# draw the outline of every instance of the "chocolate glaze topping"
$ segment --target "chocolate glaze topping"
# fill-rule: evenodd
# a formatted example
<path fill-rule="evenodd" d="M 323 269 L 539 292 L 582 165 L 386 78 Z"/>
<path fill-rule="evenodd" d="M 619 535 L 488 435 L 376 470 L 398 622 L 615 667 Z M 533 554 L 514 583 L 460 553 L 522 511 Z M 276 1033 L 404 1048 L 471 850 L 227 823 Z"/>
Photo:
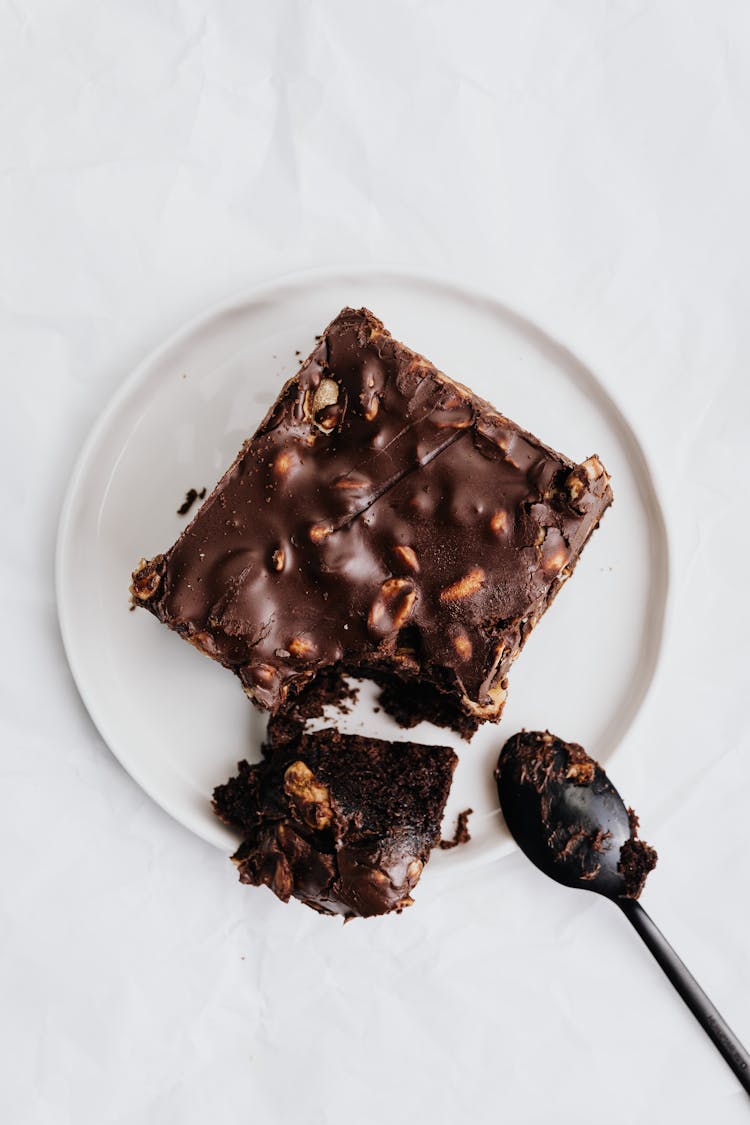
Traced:
<path fill-rule="evenodd" d="M 498 718 L 505 698 L 505 675 L 526 637 L 572 569 L 583 546 L 611 501 L 609 478 L 596 456 L 579 466 L 547 447 L 393 338 L 368 310 L 345 309 L 334 321 L 174 546 L 134 571 L 132 597 L 212 657 L 236 671 L 253 701 L 274 712 L 323 667 L 433 685 L 474 721 Z"/>
<path fill-rule="evenodd" d="M 330 729 L 284 740 L 275 747 L 266 746 L 264 760 L 257 764 L 238 763 L 238 775 L 214 791 L 214 809 L 219 817 L 242 832 L 244 840 L 233 857 L 243 883 L 268 886 L 284 902 L 293 896 L 322 913 L 364 917 L 401 910 L 412 903 L 411 894 L 439 836 L 441 820 L 457 758 L 449 748 L 387 742 L 345 735 Z"/>

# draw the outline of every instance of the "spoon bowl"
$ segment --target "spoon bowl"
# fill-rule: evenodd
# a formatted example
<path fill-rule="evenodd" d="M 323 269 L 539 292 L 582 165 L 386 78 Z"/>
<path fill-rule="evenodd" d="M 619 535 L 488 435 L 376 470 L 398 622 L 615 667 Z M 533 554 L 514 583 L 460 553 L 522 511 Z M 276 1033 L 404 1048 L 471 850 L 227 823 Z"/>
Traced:
<path fill-rule="evenodd" d="M 523 733 L 509 740 L 502 752 L 495 775 L 501 807 L 509 830 L 525 855 L 549 877 L 564 885 L 592 891 L 614 899 L 634 893 L 621 862 L 621 850 L 634 836 L 633 816 L 603 770 L 576 744 L 565 743 L 546 732 L 538 734 Z"/>

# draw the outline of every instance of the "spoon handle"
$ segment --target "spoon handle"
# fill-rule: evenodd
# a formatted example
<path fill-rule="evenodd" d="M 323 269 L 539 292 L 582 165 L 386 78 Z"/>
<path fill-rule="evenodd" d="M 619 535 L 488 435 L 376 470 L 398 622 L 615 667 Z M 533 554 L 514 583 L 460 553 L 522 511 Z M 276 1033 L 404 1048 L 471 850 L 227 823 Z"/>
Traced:
<path fill-rule="evenodd" d="M 718 1011 L 648 914 L 638 902 L 632 899 L 619 898 L 615 900 L 664 971 L 669 979 L 731 1068 L 746 1091 L 750 1092 L 750 1055 Z"/>

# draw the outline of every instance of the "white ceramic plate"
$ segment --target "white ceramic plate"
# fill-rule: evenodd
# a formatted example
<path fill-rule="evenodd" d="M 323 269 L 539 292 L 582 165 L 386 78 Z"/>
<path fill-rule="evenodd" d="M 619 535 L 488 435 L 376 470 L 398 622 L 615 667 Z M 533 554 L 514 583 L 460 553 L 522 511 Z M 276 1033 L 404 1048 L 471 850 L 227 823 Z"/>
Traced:
<path fill-rule="evenodd" d="M 97 423 L 82 452 L 62 513 L 57 554 L 58 605 L 63 638 L 76 682 L 92 718 L 115 755 L 146 792 L 183 825 L 226 851 L 233 849 L 233 835 L 211 815 L 210 791 L 232 773 L 239 757 L 257 758 L 264 725 L 234 678 L 144 612 L 129 613 L 128 578 L 135 563 L 168 547 L 187 523 L 175 513 L 189 487 L 211 489 L 323 327 L 345 305 L 367 305 L 400 338 L 550 444 L 579 461 L 597 452 L 611 473 L 616 501 L 587 547 L 573 577 L 532 635 L 510 677 L 508 702 L 501 725 L 481 728 L 470 744 L 424 723 L 407 735 L 373 707 L 374 691 L 362 690 L 359 705 L 341 726 L 379 736 L 451 743 L 461 756 L 443 827 L 451 832 L 456 812 L 472 806 L 472 842 L 453 851 L 436 853 L 430 868 L 455 869 L 500 855 L 512 846 L 497 807 L 492 771 L 504 740 L 520 728 L 545 728 L 583 745 L 605 763 L 621 743 L 648 690 L 660 648 L 668 575 L 665 529 L 648 468 L 636 438 L 608 393 L 582 362 L 532 324 L 491 299 L 428 278 L 392 270 L 353 269 L 299 274 L 272 282 L 218 308 L 175 335 L 129 377 Z"/>

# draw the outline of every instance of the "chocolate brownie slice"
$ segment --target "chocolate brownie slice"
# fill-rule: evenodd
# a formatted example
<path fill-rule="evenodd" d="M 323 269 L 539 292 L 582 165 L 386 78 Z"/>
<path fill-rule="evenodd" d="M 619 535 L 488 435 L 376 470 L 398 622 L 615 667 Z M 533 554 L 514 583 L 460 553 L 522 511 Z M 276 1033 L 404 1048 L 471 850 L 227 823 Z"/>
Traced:
<path fill-rule="evenodd" d="M 374 678 L 383 686 L 386 706 L 408 725 L 413 707 L 468 734 L 483 720 L 498 720 L 504 705 L 507 672 L 531 630 L 574 568 L 582 549 L 612 499 L 608 475 L 595 455 L 579 465 L 548 447 L 393 338 L 368 310 L 344 309 L 328 327 L 310 357 L 283 389 L 263 422 L 174 545 L 164 554 L 140 563 L 133 576 L 132 598 L 200 649 L 236 672 L 250 697 L 263 708 L 276 712 L 324 670 Z"/>
<path fill-rule="evenodd" d="M 245 838 L 233 857 L 243 883 L 268 886 L 285 903 L 292 895 L 323 914 L 370 916 L 401 910 L 412 903 L 411 894 L 440 836 L 440 825 L 457 758 L 449 748 L 386 742 L 327 730 L 286 736 L 273 747 L 267 744 L 260 764 L 238 763 L 238 775 L 214 790 L 214 811 L 223 821 L 239 829 Z"/>

